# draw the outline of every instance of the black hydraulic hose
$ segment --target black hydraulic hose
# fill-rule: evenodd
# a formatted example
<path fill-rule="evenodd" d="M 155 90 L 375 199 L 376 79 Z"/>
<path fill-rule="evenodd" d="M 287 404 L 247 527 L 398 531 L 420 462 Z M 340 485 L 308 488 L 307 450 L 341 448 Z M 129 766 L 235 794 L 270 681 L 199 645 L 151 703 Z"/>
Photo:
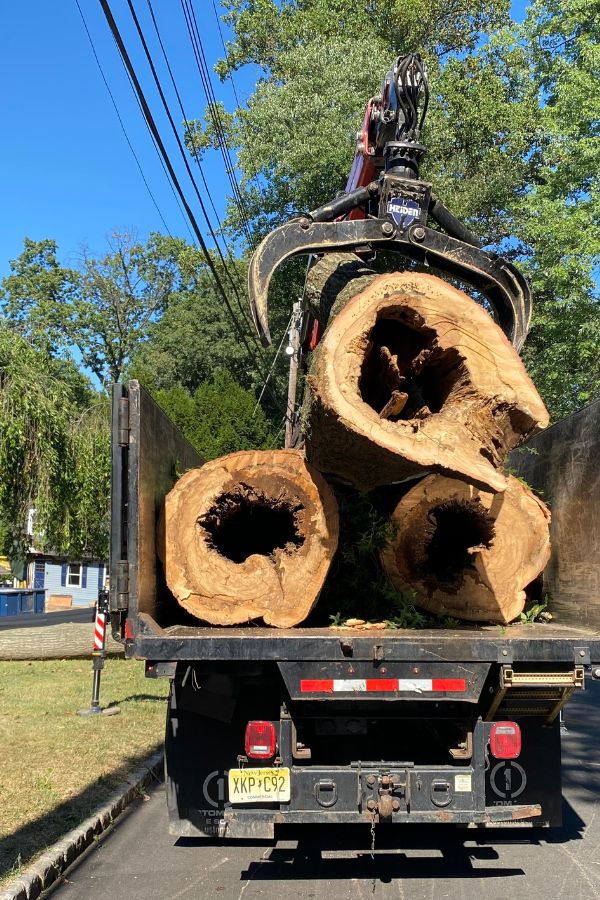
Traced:
<path fill-rule="evenodd" d="M 375 181 L 366 186 L 358 188 L 348 193 L 343 194 L 318 209 L 311 211 L 308 215 L 311 220 L 315 222 L 325 222 L 332 221 L 342 215 L 363 204 L 368 202 L 379 190 L 379 184 Z"/>
<path fill-rule="evenodd" d="M 439 199 L 432 195 L 428 212 L 431 217 L 453 237 L 477 248 L 481 248 L 481 242 L 479 238 L 462 224 L 441 202 Z"/>

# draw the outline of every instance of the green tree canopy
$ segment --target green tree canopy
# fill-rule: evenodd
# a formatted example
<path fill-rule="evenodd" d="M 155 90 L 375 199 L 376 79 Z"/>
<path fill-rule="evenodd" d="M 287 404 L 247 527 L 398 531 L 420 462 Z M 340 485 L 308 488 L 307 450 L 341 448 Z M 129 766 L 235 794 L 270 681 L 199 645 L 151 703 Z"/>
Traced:
<path fill-rule="evenodd" d="M 253 393 L 242 388 L 227 370 L 217 369 L 210 379 L 200 384 L 192 394 L 180 386 L 160 390 L 155 393 L 156 399 L 202 456 L 212 459 L 228 453 L 246 449 L 265 449 L 274 445 L 273 430 L 263 411 L 257 404 Z"/>
<path fill-rule="evenodd" d="M 78 269 L 64 268 L 58 263 L 56 243 L 51 240 L 35 241 L 25 238 L 23 254 L 11 262 L 11 274 L 4 279 L 0 287 L 0 314 L 11 327 L 54 355 L 70 355 L 75 348 L 83 365 L 104 385 L 119 379 L 132 354 L 145 337 L 150 325 L 163 311 L 177 285 L 178 272 L 177 261 L 182 242 L 152 234 L 146 244 L 141 244 L 130 234 L 114 233 L 109 241 L 110 252 L 98 258 L 84 251 Z"/>
<path fill-rule="evenodd" d="M 0 549 L 12 556 L 23 552 L 28 547 L 27 524 L 30 509 L 36 510 L 35 543 L 38 548 L 80 555 L 84 553 L 105 556 L 108 550 L 109 435 L 107 402 L 95 393 L 72 365 L 54 359 L 46 350 L 38 349 L 4 325 L 0 325 L 0 505 L 1 530 L 4 546 Z"/>

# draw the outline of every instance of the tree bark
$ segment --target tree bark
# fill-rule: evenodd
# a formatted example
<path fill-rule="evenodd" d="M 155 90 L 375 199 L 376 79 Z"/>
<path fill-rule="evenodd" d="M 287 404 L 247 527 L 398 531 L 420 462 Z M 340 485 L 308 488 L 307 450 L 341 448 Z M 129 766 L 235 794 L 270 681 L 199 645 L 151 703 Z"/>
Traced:
<path fill-rule="evenodd" d="M 337 503 L 331 489 L 298 451 L 275 450 L 271 451 L 242 451 L 214 460 L 186 473 L 167 496 L 159 530 L 159 553 L 169 588 L 180 604 L 196 617 L 212 624 L 224 625 L 244 623 L 262 616 L 266 624 L 289 627 L 302 622 L 314 606 L 337 547 L 339 529 Z"/>
<path fill-rule="evenodd" d="M 328 477 L 364 490 L 415 478 L 431 470 L 464 479 L 482 488 L 500 492 L 507 486 L 502 464 L 507 453 L 548 422 L 548 413 L 515 350 L 487 312 L 471 298 L 433 275 L 410 272 L 374 276 L 356 263 L 345 264 L 353 278 L 341 278 L 339 291 L 334 285 L 343 267 L 325 277 L 327 288 L 323 312 L 333 311 L 331 322 L 313 355 L 304 407 L 307 459 Z M 358 286 L 361 292 L 346 299 Z M 337 290 L 338 302 L 330 295 Z"/>
<path fill-rule="evenodd" d="M 506 492 L 500 493 L 483 492 L 458 480 L 430 474 L 408 492 L 398 504 L 392 516 L 397 531 L 382 553 L 383 566 L 398 592 L 417 591 L 416 604 L 435 614 L 445 613 L 466 620 L 508 623 L 521 613 L 525 604 L 525 589 L 542 571 L 550 558 L 549 511 L 541 501 L 516 478 L 509 476 Z"/>

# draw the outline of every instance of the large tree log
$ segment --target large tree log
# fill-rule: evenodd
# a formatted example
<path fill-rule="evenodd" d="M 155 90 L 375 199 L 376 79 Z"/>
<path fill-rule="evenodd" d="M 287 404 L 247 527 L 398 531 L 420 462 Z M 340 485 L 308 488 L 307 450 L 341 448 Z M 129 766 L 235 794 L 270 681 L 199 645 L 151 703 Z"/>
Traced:
<path fill-rule="evenodd" d="M 509 476 L 506 492 L 495 494 L 481 491 L 460 481 L 437 475 L 428 475 L 402 498 L 391 517 L 398 531 L 382 553 L 382 561 L 387 574 L 398 591 L 416 590 L 418 596 L 415 602 L 434 614 L 445 613 L 467 620 L 507 623 L 519 615 L 525 604 L 525 589 L 543 570 L 550 557 L 549 521 L 551 516 L 544 504 L 516 478 Z"/>
<path fill-rule="evenodd" d="M 339 528 L 337 504 L 331 489 L 298 451 L 239 451 L 210 462 L 185 474 L 166 497 L 159 535 L 159 556 L 163 562 L 167 584 L 179 603 L 194 616 L 212 624 L 236 624 L 262 617 L 266 624 L 287 628 L 301 622 L 314 606 L 337 546 Z"/>
<path fill-rule="evenodd" d="M 484 489 L 503 490 L 507 482 L 501 466 L 508 452 L 549 421 L 547 412 L 516 351 L 486 311 L 470 298 L 434 275 L 407 272 L 372 277 L 365 268 L 347 263 L 351 281 L 340 279 L 340 303 L 334 305 L 331 292 L 337 290 L 335 275 L 324 271 L 317 280 L 327 284 L 325 315 L 334 306 L 332 320 L 313 356 L 304 411 L 308 460 L 326 475 L 364 490 L 413 478 L 431 470 L 467 480 Z M 347 301 L 348 291 L 359 286 L 363 290 Z"/>

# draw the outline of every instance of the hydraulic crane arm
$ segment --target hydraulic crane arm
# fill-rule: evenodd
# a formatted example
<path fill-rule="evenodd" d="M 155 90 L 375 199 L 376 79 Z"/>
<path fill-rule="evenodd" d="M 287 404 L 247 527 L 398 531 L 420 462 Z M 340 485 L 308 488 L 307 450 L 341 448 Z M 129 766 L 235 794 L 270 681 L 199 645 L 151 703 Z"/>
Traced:
<path fill-rule="evenodd" d="M 268 288 L 273 273 L 282 262 L 294 256 L 318 254 L 341 249 L 356 252 L 371 252 L 379 249 L 394 250 L 405 257 L 430 266 L 469 284 L 487 299 L 500 326 L 517 349 L 521 348 L 528 331 L 531 315 L 531 295 L 527 282 L 514 265 L 497 254 L 482 250 L 478 239 L 432 193 L 432 186 L 419 178 L 419 166 L 426 149 L 419 141 L 428 103 L 427 73 L 419 55 L 411 54 L 399 58 L 385 77 L 380 94 L 368 103 L 362 128 L 357 137 L 357 151 L 345 192 L 325 205 L 276 229 L 265 238 L 256 250 L 250 263 L 248 287 L 253 318 L 263 345 L 268 346 L 271 342 L 268 324 Z M 428 227 L 431 219 L 438 227 Z"/>

